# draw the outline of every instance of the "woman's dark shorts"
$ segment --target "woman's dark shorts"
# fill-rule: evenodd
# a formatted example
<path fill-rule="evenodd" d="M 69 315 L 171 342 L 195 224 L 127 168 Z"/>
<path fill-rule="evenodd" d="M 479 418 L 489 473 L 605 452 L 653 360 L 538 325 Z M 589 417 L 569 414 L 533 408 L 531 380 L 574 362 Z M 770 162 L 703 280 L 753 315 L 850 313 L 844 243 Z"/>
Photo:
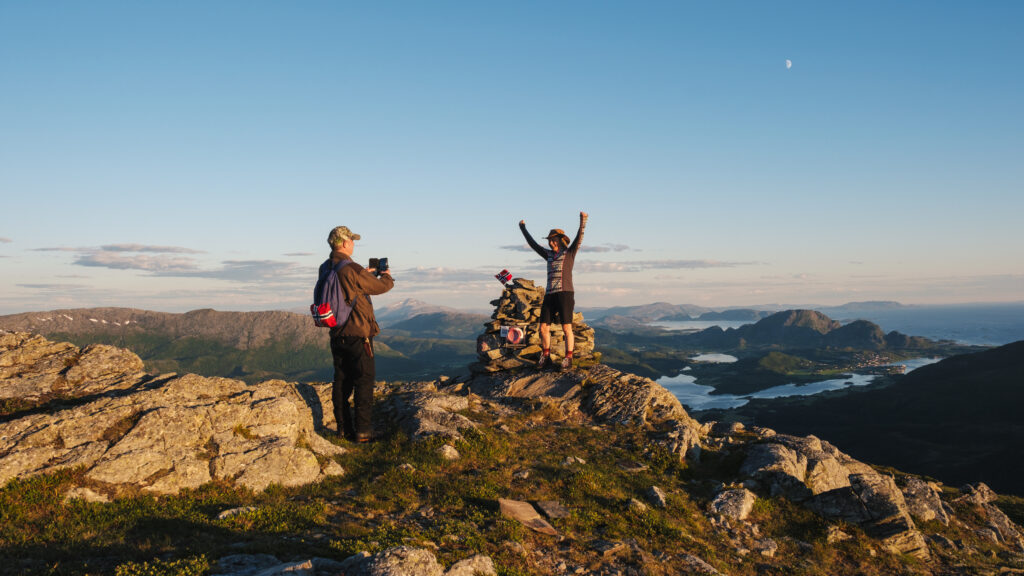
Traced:
<path fill-rule="evenodd" d="M 545 295 L 541 308 L 540 323 L 551 324 L 556 318 L 558 324 L 572 324 L 572 320 L 574 311 L 574 292 L 556 292 Z"/>

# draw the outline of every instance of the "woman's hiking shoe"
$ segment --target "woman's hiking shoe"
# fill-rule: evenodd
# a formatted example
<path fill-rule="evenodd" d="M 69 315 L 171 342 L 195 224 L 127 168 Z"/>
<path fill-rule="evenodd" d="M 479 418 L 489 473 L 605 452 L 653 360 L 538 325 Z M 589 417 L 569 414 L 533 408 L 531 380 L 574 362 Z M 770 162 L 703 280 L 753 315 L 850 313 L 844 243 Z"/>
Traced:
<path fill-rule="evenodd" d="M 569 371 L 572 366 L 572 358 L 568 357 L 563 357 L 562 361 L 561 359 L 560 370 L 563 372 Z"/>
<path fill-rule="evenodd" d="M 542 370 L 548 367 L 552 366 L 552 361 L 550 355 L 546 355 L 542 354 L 537 362 L 536 367 L 537 370 Z"/>

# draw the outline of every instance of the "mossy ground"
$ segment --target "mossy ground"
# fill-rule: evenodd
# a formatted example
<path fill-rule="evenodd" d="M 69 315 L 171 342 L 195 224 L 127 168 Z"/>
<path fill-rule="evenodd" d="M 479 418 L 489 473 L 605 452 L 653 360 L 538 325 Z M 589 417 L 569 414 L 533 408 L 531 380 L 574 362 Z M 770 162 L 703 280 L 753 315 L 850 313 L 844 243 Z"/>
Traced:
<path fill-rule="evenodd" d="M 729 575 L 782 574 L 928 574 L 920 562 L 882 552 L 876 542 L 853 527 L 843 527 L 854 538 L 838 544 L 826 543 L 827 523 L 805 509 L 780 498 L 758 499 L 751 519 L 763 538 L 773 538 L 780 547 L 772 559 L 753 552 L 741 555 L 727 530 L 713 525 L 704 512 L 718 478 L 728 478 L 740 464 L 736 453 L 707 451 L 701 463 L 691 466 L 649 441 L 645 431 L 632 427 L 598 427 L 561 422 L 551 407 L 539 403 L 511 416 L 470 412 L 475 421 L 488 423 L 454 444 L 462 457 L 451 462 L 440 456 L 441 439 L 414 441 L 394 430 L 373 444 L 353 445 L 339 460 L 347 474 L 302 488 L 273 487 L 259 494 L 221 481 L 173 496 L 124 495 L 108 503 L 62 502 L 71 485 L 89 485 L 80 469 L 11 482 L 0 490 L 0 574 L 111 575 L 208 574 L 218 557 L 241 553 L 274 554 L 283 561 L 321 556 L 340 560 L 361 551 L 377 552 L 400 544 L 430 548 L 445 567 L 479 552 L 491 556 L 501 575 L 604 573 L 612 566 L 623 574 L 685 574 L 683 558 L 690 553 Z M 532 501 L 555 500 L 571 512 L 568 518 L 550 520 L 562 538 L 539 534 L 499 514 L 498 498 Z M 630 498 L 643 501 L 650 486 L 659 486 L 667 495 L 668 507 L 638 511 L 629 505 Z M 595 540 L 625 543 L 621 550 L 606 557 L 594 547 Z M 216 518 L 223 510 L 249 506 L 255 509 L 221 520 Z M 565 464 L 570 455 L 585 461 Z M 995 564 L 981 556 L 977 565 Z"/>

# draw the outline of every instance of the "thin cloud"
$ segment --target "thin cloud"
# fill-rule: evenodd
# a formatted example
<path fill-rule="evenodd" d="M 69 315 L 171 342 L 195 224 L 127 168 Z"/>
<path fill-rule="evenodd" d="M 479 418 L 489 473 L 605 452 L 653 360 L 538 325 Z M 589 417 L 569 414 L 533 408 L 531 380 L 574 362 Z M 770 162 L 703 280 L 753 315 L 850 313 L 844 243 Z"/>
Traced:
<path fill-rule="evenodd" d="M 634 249 L 629 246 L 620 244 L 603 244 L 605 245 L 593 246 L 585 246 L 581 249 L 582 251 L 603 253 L 612 252 L 641 251 L 638 249 Z"/>
<path fill-rule="evenodd" d="M 294 263 L 269 260 L 247 260 L 243 261 L 224 261 L 222 268 L 210 270 L 188 269 L 169 269 L 154 271 L 157 276 L 203 278 L 217 279 L 235 282 L 250 283 L 254 282 L 279 284 L 292 282 L 296 280 L 312 278 L 316 274 L 306 266 L 301 266 Z"/>
<path fill-rule="evenodd" d="M 126 270 L 139 270 L 153 272 L 184 272 L 198 269 L 195 262 L 192 258 L 176 256 L 168 256 L 160 255 L 154 256 L 142 254 L 128 256 L 110 252 L 96 252 L 92 253 L 78 254 L 72 264 L 89 267 L 99 267 Z"/>
<path fill-rule="evenodd" d="M 24 284 L 17 284 L 18 287 L 44 291 L 57 291 L 78 290 L 87 289 L 88 286 L 77 284 L 45 283 L 28 283 Z"/>
<path fill-rule="evenodd" d="M 105 245 L 100 247 L 100 250 L 110 252 L 141 252 L 164 253 L 197 254 L 205 253 L 202 251 L 188 248 L 172 246 L 165 246 L 143 245 L 134 243 Z"/>
<path fill-rule="evenodd" d="M 620 273 L 639 272 L 649 270 L 685 270 L 700 269 L 733 268 L 743 266 L 757 265 L 757 262 L 726 262 L 710 260 L 656 260 L 625 262 L 578 262 L 576 266 L 578 271 L 595 273 L 608 272 Z"/>
<path fill-rule="evenodd" d="M 429 283 L 451 283 L 492 281 L 497 282 L 494 275 L 502 270 L 496 267 L 493 271 L 480 269 L 462 269 L 438 267 L 430 268 L 419 267 L 400 271 L 396 274 L 400 279 L 418 284 Z"/>
<path fill-rule="evenodd" d="M 207 278 L 239 283 L 259 283 L 273 285 L 278 287 L 308 279 L 312 274 L 307 266 L 301 266 L 294 263 L 269 260 L 235 260 L 222 262 L 220 268 L 202 269 L 195 258 L 188 255 L 205 253 L 198 250 L 176 246 L 146 245 L 134 243 L 108 244 L 97 248 L 81 248 L 53 247 L 36 249 L 42 251 L 77 252 L 72 264 L 87 267 L 95 267 L 119 270 L 135 270 L 161 277 Z"/>
<path fill-rule="evenodd" d="M 285 253 L 284 256 L 291 257 L 303 257 L 315 255 L 311 252 L 292 252 L 290 253 Z"/>
<path fill-rule="evenodd" d="M 121 253 L 133 252 L 140 253 L 181 254 L 200 254 L 205 253 L 204 251 L 175 246 L 144 245 L 135 243 L 123 243 L 121 244 L 115 244 L 105 245 L 98 247 L 70 247 L 66 246 L 35 248 L 33 251 L 46 252 L 68 252 L 91 253 L 100 253 L 104 252 Z"/>
<path fill-rule="evenodd" d="M 506 245 L 500 246 L 500 249 L 511 251 L 524 252 L 530 253 L 534 252 L 532 248 L 525 244 L 520 245 Z"/>
<path fill-rule="evenodd" d="M 0 237 L 0 243 L 9 243 L 14 242 L 10 239 L 5 237 Z"/>
<path fill-rule="evenodd" d="M 617 244 L 605 244 L 596 246 L 584 245 L 581 251 L 588 252 L 605 253 L 612 252 L 639 251 L 639 249 L 635 249 L 627 245 Z M 525 243 L 521 245 L 505 245 L 498 247 L 501 249 L 511 251 L 532 253 L 535 251 Z"/>

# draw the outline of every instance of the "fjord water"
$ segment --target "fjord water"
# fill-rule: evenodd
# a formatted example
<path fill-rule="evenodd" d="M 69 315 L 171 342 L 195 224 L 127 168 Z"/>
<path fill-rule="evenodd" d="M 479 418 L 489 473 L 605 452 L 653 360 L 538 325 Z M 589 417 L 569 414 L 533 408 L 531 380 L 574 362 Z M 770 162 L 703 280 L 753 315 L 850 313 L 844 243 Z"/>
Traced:
<path fill-rule="evenodd" d="M 822 309 L 823 313 L 844 324 L 859 319 L 868 320 L 877 324 L 886 332 L 895 330 L 908 335 L 921 336 L 934 340 L 950 340 L 969 345 L 1000 346 L 1024 339 L 1024 303 L 1009 304 L 987 304 L 944 306 L 908 306 L 890 309 L 865 310 L 854 313 L 837 309 Z M 810 395 L 851 386 L 862 386 L 870 383 L 875 376 L 854 374 L 851 378 L 822 381 L 810 384 L 788 384 L 741 396 L 726 394 L 712 395 L 713 388 L 696 383 L 693 377 L 684 373 L 677 376 L 660 378 L 658 382 L 674 394 L 690 410 L 727 409 L 744 405 L 752 398 L 774 398 L 798 395 Z M 701 329 L 714 322 L 701 322 L 699 327 L 687 322 L 666 322 L 659 324 L 668 329 Z M 905 365 L 907 372 L 939 360 L 941 358 L 922 358 L 895 363 Z M 716 323 L 723 328 L 736 328 L 744 322 Z"/>
<path fill-rule="evenodd" d="M 693 411 L 736 408 L 745 404 L 755 398 L 775 398 L 811 395 L 830 390 L 834 390 L 852 386 L 863 386 L 873 382 L 875 375 L 852 374 L 847 378 L 827 380 L 805 384 L 785 384 L 745 395 L 713 394 L 714 387 L 699 384 L 694 377 L 684 373 L 676 376 L 659 378 L 657 382 L 674 394 L 687 409 Z M 941 358 L 918 358 L 895 362 L 894 365 L 904 365 L 908 372 L 925 365 L 937 362 Z"/>

